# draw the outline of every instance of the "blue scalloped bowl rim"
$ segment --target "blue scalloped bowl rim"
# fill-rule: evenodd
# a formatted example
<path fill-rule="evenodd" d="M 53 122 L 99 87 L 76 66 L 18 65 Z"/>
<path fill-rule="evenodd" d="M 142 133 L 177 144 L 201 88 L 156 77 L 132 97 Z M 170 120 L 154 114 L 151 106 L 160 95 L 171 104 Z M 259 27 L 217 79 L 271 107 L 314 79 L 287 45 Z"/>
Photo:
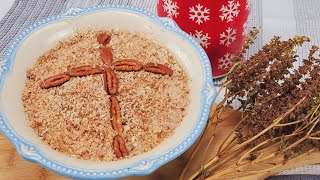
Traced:
<path fill-rule="evenodd" d="M 64 13 L 41 20 L 35 23 L 31 26 L 23 31 L 12 43 L 8 50 L 5 58 L 0 61 L 0 90 L 2 90 L 3 82 L 6 76 L 11 70 L 17 48 L 28 35 L 42 26 L 56 21 L 71 18 L 76 18 L 83 15 L 97 11 L 104 10 L 122 10 L 144 16 L 148 18 L 163 28 L 176 34 L 187 40 L 193 47 L 197 49 L 198 54 L 202 61 L 203 77 L 203 85 L 201 91 L 201 105 L 200 114 L 194 127 L 185 139 L 168 151 L 157 156 L 150 158 L 140 160 L 124 168 L 108 170 L 89 170 L 76 168 L 48 159 L 37 147 L 25 140 L 13 131 L 3 114 L 1 109 L 0 114 L 0 129 L 3 133 L 15 146 L 19 153 L 24 159 L 37 163 L 53 172 L 70 178 L 83 179 L 109 179 L 120 178 L 130 176 L 138 176 L 147 175 L 153 172 L 160 167 L 170 161 L 176 158 L 188 149 L 197 139 L 205 127 L 209 114 L 212 103 L 216 96 L 216 91 L 212 79 L 212 72 L 210 62 L 206 53 L 193 37 L 182 31 L 174 21 L 169 18 L 161 18 L 150 12 L 130 6 L 120 5 L 103 5 L 99 6 L 86 8 L 73 8 L 69 9 Z"/>

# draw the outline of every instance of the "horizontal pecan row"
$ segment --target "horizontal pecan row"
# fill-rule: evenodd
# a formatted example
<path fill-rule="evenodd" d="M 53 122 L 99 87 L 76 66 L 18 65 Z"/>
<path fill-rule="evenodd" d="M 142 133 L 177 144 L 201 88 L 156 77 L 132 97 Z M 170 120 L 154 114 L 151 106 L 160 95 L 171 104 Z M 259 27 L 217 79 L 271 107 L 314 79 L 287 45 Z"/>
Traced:
<path fill-rule="evenodd" d="M 121 71 L 137 71 L 141 70 L 143 66 L 139 61 L 131 59 L 124 59 L 126 60 L 121 60 L 117 61 L 112 64 L 114 70 Z"/>
<path fill-rule="evenodd" d="M 168 67 L 164 65 L 156 63 L 147 63 L 147 64 L 143 66 L 143 69 L 146 71 L 160 74 L 167 75 L 171 76 L 173 73 L 172 69 L 171 69 Z"/>
<path fill-rule="evenodd" d="M 75 77 L 87 76 L 90 75 L 99 74 L 103 73 L 104 70 L 100 67 L 92 67 L 89 65 L 84 65 L 86 66 L 82 66 L 75 68 L 70 69 L 69 74 L 70 76 Z"/>
<path fill-rule="evenodd" d="M 46 89 L 52 87 L 58 86 L 70 80 L 71 76 L 67 74 L 58 74 L 60 75 L 56 75 L 48 78 L 44 80 L 44 81 L 41 85 L 40 87 L 44 89 Z"/>
<path fill-rule="evenodd" d="M 113 63 L 111 67 L 104 68 L 100 67 L 92 67 L 89 65 L 80 66 L 75 68 L 70 69 L 68 72 L 50 77 L 44 80 L 40 87 L 45 89 L 61 85 L 66 82 L 70 80 L 71 77 L 79 77 L 98 74 L 104 74 L 104 82 L 105 82 L 104 86 L 107 92 L 112 95 L 116 94 L 119 84 L 118 80 L 115 74 L 112 69 L 119 71 L 138 71 L 142 69 L 148 72 L 156 73 L 164 75 L 168 75 L 170 76 L 174 73 L 171 69 L 164 65 L 156 63 L 149 63 L 143 66 L 140 62 L 132 59 L 127 59 L 125 60 L 120 60 Z"/>
<path fill-rule="evenodd" d="M 56 75 L 45 79 L 40 86 L 41 88 L 46 89 L 57 86 L 61 85 L 66 82 L 70 80 L 71 77 L 79 77 L 97 74 L 100 74 L 104 72 L 104 69 L 100 67 L 92 67 L 89 65 L 83 65 L 85 66 L 81 66 L 74 68 L 70 69 L 68 72 L 61 74 Z"/>

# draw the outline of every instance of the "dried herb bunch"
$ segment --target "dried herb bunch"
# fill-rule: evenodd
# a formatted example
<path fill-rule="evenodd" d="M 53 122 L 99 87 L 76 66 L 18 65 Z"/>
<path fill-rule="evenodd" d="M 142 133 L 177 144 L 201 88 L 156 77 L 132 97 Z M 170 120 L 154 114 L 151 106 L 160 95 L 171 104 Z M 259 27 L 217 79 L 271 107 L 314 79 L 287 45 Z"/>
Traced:
<path fill-rule="evenodd" d="M 278 164 L 276 163 L 270 168 L 275 168 L 295 157 L 315 150 L 319 150 L 320 130 L 320 114 L 319 110 L 320 106 L 320 59 L 316 58 L 315 55 L 319 48 L 313 45 L 308 57 L 302 61 L 302 65 L 297 69 L 293 69 L 293 63 L 298 61 L 299 56 L 295 50 L 297 46 L 301 46 L 304 42 L 309 42 L 309 38 L 302 36 L 297 36 L 286 41 L 281 40 L 278 36 L 273 37 L 270 42 L 262 47 L 256 54 L 251 57 L 247 61 L 243 61 L 244 55 L 249 46 L 256 38 L 258 31 L 255 27 L 246 39 L 246 42 L 241 52 L 236 56 L 234 66 L 230 68 L 226 81 L 222 86 L 225 91 L 224 99 L 218 105 L 210 117 L 207 127 L 212 126 L 219 126 L 219 122 L 224 120 L 220 117 L 227 109 L 231 108 L 231 104 L 235 101 L 240 101 L 241 106 L 237 109 L 242 111 L 242 116 L 234 130 L 223 142 L 220 146 L 216 156 L 190 177 L 190 179 L 199 178 L 204 178 L 215 179 L 235 170 L 243 171 L 255 163 L 264 162 L 276 157 L 282 157 L 283 161 Z M 232 158 L 236 158 L 238 163 L 231 163 L 227 162 Z M 190 162 L 189 162 L 180 176 L 181 180 L 184 176 L 185 170 Z M 267 171 L 271 169 L 261 169 L 261 171 Z M 197 153 L 198 148 L 193 153 Z M 191 161 L 194 155 L 189 159 Z"/>

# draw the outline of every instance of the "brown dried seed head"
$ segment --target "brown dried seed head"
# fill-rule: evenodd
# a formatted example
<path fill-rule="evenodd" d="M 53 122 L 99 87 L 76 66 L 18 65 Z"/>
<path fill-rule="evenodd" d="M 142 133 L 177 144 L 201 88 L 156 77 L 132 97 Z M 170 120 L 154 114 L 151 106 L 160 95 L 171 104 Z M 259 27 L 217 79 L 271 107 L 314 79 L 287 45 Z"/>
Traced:
<path fill-rule="evenodd" d="M 113 63 L 112 66 L 113 64 L 113 69 L 119 71 L 137 71 L 141 70 L 143 66 L 142 65 L 139 61 L 131 59 L 123 59 L 125 60 L 120 60 Z"/>
<path fill-rule="evenodd" d="M 103 70 L 99 67 L 94 68 L 89 65 L 84 65 L 86 66 L 82 66 L 75 68 L 70 69 L 69 74 L 70 76 L 77 77 L 85 76 L 90 75 L 99 74 L 103 72 Z"/>
<path fill-rule="evenodd" d="M 104 45 L 104 46 L 110 42 L 111 38 L 110 36 L 104 33 L 101 34 L 97 36 L 97 40 L 100 44 Z"/>
<path fill-rule="evenodd" d="M 121 136 L 117 135 L 118 136 L 115 136 L 113 143 L 114 152 L 117 158 L 128 156 L 128 151 L 126 147 L 125 142 L 123 138 Z"/>
<path fill-rule="evenodd" d="M 104 87 L 107 92 L 111 95 L 115 95 L 118 91 L 119 83 L 117 78 L 116 75 L 111 68 L 106 68 L 105 72 L 103 76 L 104 80 Z"/>
<path fill-rule="evenodd" d="M 104 64 L 109 65 L 107 66 L 111 65 L 111 64 L 113 60 L 113 56 L 110 48 L 106 47 L 104 47 L 101 49 L 101 53 L 102 59 L 104 63 Z"/>
<path fill-rule="evenodd" d="M 120 106 L 118 101 L 116 97 L 115 96 L 111 96 L 110 98 L 111 102 L 111 114 L 112 124 L 115 131 L 119 134 L 121 134 L 123 130 L 121 116 L 120 110 Z"/>
<path fill-rule="evenodd" d="M 39 86 L 43 89 L 48 89 L 48 88 L 57 86 L 61 85 L 66 82 L 70 80 L 71 77 L 67 74 L 58 74 L 60 75 L 56 75 L 48 78 L 44 80 L 44 82 Z"/>
<path fill-rule="evenodd" d="M 173 71 L 168 67 L 164 65 L 156 63 L 147 63 L 147 64 L 143 66 L 143 69 L 146 71 L 155 73 L 160 74 L 167 75 L 171 76 L 173 73 Z"/>

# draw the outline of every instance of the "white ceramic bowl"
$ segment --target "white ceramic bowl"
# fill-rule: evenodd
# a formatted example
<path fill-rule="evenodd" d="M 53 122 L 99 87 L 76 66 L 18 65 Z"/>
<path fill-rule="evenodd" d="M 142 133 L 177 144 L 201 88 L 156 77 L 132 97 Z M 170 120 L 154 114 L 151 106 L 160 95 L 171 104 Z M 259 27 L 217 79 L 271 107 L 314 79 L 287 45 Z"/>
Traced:
<path fill-rule="evenodd" d="M 171 160 L 177 157 L 189 148 L 196 140 L 202 131 L 206 124 L 211 104 L 216 94 L 212 81 L 212 75 L 209 61 L 207 55 L 197 42 L 190 36 L 184 32 L 171 20 L 167 18 L 159 18 L 155 15 L 145 11 L 130 7 L 124 6 L 114 6 L 110 5 L 84 9 L 70 9 L 63 14 L 42 20 L 22 32 L 14 42 L 8 51 L 6 58 L 0 62 L 1 98 L 0 100 L 1 106 L 0 128 L 6 136 L 16 147 L 22 157 L 26 159 L 37 163 L 61 175 L 73 178 L 84 179 L 93 178 L 97 179 L 116 178 L 134 175 L 147 175 L 154 171 L 159 167 Z M 187 110 L 187 115 L 175 132 L 173 136 L 167 139 L 157 147 L 146 153 L 127 159 L 114 162 L 99 162 L 76 159 L 55 151 L 41 141 L 33 131 L 27 124 L 23 110 L 21 97 L 26 77 L 26 70 L 33 66 L 39 56 L 53 47 L 61 40 L 69 36 L 78 28 L 87 28 L 90 27 L 117 28 L 121 30 L 131 30 L 137 32 L 142 32 L 147 36 L 163 43 L 174 52 L 174 53 L 185 66 L 191 78 L 191 103 Z"/>

